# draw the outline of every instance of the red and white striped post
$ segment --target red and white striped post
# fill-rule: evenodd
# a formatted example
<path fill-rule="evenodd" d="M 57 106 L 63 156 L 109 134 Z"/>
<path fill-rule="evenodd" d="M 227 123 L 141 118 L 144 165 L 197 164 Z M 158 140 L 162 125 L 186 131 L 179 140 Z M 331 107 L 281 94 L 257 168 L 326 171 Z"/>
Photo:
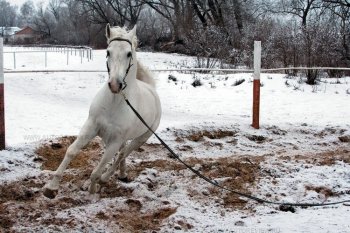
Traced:
<path fill-rule="evenodd" d="M 252 125 L 255 129 L 259 129 L 259 125 L 260 105 L 260 80 L 261 60 L 261 41 L 254 41 L 254 68 L 253 95 L 253 114 Z"/>
<path fill-rule="evenodd" d="M 0 150 L 4 150 L 5 148 L 5 116 L 4 111 L 5 113 L 4 104 L 4 66 L 3 47 L 3 38 L 0 38 Z"/>

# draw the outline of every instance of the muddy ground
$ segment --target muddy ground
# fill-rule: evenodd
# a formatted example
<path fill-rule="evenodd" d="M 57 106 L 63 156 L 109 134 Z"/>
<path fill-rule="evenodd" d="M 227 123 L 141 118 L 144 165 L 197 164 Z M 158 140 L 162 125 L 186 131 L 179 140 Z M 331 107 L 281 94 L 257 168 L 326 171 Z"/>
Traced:
<path fill-rule="evenodd" d="M 253 213 L 254 209 L 247 201 L 211 186 L 202 181 L 174 159 L 170 157 L 168 152 L 159 144 L 146 144 L 128 157 L 129 172 L 128 176 L 131 182 L 126 184 L 118 181 L 116 174 L 96 195 L 90 195 L 84 188 L 84 183 L 89 177 L 94 167 L 98 162 L 103 152 L 103 146 L 98 138 L 93 141 L 72 161 L 63 178 L 58 196 L 53 201 L 42 196 L 41 189 L 52 173 L 59 165 L 68 146 L 75 140 L 74 136 L 60 138 L 40 145 L 36 150 L 34 159 L 41 167 L 42 172 L 35 176 L 26 176 L 19 180 L 1 184 L 0 191 L 0 232 L 57 232 L 61 231 L 74 232 L 157 232 L 167 224 L 167 219 L 174 214 L 181 203 L 169 197 L 171 190 L 183 190 L 189 201 L 207 203 L 215 203 L 225 211 L 235 210 L 239 209 Z M 251 194 L 261 179 L 269 178 L 274 185 L 274 176 L 266 167 L 266 163 L 272 157 L 271 153 L 253 156 L 242 152 L 233 156 L 229 154 L 204 158 L 199 158 L 195 156 L 186 156 L 184 160 L 203 174 L 228 188 Z M 240 139 L 236 130 L 211 130 L 199 131 L 194 130 L 174 133 L 174 142 L 176 146 L 176 151 L 189 154 L 197 150 L 205 150 L 209 147 L 219 151 L 227 147 L 234 147 Z M 350 164 L 350 150 L 348 142 L 344 142 L 339 138 L 338 144 L 327 151 L 327 144 L 321 152 L 312 153 L 300 151 L 290 154 L 285 145 L 281 145 L 280 152 L 273 155 L 281 165 L 286 162 L 314 166 L 333 166 L 338 160 Z M 306 189 L 322 194 L 325 198 L 342 196 L 350 193 L 350 190 L 340 193 L 325 187 L 307 185 Z M 247 142 L 258 147 L 262 144 L 271 143 L 273 139 L 260 135 L 244 135 Z M 170 226 L 177 230 L 193 230 L 193 226 L 184 219 Z M 286 132 L 274 128 L 269 129 L 274 135 L 283 136 Z M 324 137 L 321 130 L 318 134 L 313 132 L 304 134 L 315 137 Z M 265 193 L 265 197 L 270 198 L 273 194 Z M 302 145 L 292 145 L 298 148 Z"/>

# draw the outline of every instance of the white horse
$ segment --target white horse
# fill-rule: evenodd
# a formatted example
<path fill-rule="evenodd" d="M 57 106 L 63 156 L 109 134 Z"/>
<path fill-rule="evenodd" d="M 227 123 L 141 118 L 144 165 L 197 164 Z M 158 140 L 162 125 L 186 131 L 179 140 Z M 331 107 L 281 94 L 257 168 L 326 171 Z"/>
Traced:
<path fill-rule="evenodd" d="M 131 31 L 127 31 L 123 28 L 117 27 L 111 27 L 107 23 L 106 30 L 106 34 L 108 46 L 107 51 L 107 66 L 109 74 L 109 80 L 99 91 L 93 100 L 89 112 L 89 116 L 82 128 L 77 138 L 68 148 L 64 158 L 60 165 L 49 182 L 44 187 L 43 193 L 46 197 L 53 198 L 57 195 L 60 181 L 64 171 L 70 162 L 85 145 L 97 135 L 101 137 L 105 146 L 105 150 L 102 158 L 91 174 L 90 180 L 89 193 L 95 193 L 98 189 L 98 184 L 106 182 L 115 171 L 119 169 L 119 179 L 125 182 L 127 177 L 125 159 L 132 151 L 143 145 L 152 134 L 141 122 L 127 105 L 121 93 L 122 91 L 132 104 L 153 130 L 156 130 L 159 125 L 161 114 L 161 107 L 159 98 L 155 88 L 155 83 L 149 72 L 136 60 L 136 48 L 137 44 L 136 31 L 136 25 Z M 112 161 L 114 155 L 118 155 L 112 165 L 107 170 L 106 165 Z M 130 139 L 132 141 L 127 144 Z"/>

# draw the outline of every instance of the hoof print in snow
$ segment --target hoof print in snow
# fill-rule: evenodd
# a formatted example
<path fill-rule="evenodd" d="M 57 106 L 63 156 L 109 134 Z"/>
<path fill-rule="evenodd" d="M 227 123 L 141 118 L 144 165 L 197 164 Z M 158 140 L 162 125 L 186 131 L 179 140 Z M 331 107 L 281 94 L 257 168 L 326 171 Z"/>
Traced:
<path fill-rule="evenodd" d="M 124 202 L 129 206 L 130 209 L 138 210 L 139 211 L 142 207 L 143 206 L 141 202 L 139 200 L 133 199 L 128 199 Z"/>
<path fill-rule="evenodd" d="M 43 190 L 43 195 L 48 198 L 50 199 L 54 199 L 56 196 L 58 192 L 58 190 L 53 190 L 46 188 Z"/>
<path fill-rule="evenodd" d="M 242 221 L 237 221 L 237 223 L 236 221 L 234 225 L 237 226 L 245 226 L 245 223 Z"/>
<path fill-rule="evenodd" d="M 63 148 L 63 145 L 60 143 L 52 143 L 51 146 L 52 150 L 53 148 L 54 150 Z"/>
<path fill-rule="evenodd" d="M 132 180 L 127 177 L 121 178 L 118 177 L 118 180 L 124 183 L 130 183 Z"/>
<path fill-rule="evenodd" d="M 268 138 L 261 135 L 247 135 L 246 137 L 251 141 L 253 141 L 257 143 L 265 143 L 263 142 L 268 141 Z"/>
<path fill-rule="evenodd" d="M 279 208 L 280 211 L 286 212 L 290 212 L 295 213 L 296 212 L 295 208 L 289 205 L 280 205 Z"/>
<path fill-rule="evenodd" d="M 168 80 L 170 80 L 174 82 L 177 82 L 177 78 L 173 75 L 170 74 L 168 77 Z"/>

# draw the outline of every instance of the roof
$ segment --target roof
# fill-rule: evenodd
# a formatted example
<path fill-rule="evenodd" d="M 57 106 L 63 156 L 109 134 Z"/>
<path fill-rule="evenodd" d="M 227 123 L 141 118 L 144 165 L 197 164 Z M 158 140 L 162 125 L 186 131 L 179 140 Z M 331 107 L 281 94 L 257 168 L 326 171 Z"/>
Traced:
<path fill-rule="evenodd" d="M 39 33 L 32 28 L 28 26 L 25 27 L 15 33 L 16 35 L 25 34 L 37 34 Z"/>
<path fill-rule="evenodd" d="M 21 30 L 19 27 L 0 27 L 0 35 L 9 36 L 13 35 L 17 32 Z"/>

